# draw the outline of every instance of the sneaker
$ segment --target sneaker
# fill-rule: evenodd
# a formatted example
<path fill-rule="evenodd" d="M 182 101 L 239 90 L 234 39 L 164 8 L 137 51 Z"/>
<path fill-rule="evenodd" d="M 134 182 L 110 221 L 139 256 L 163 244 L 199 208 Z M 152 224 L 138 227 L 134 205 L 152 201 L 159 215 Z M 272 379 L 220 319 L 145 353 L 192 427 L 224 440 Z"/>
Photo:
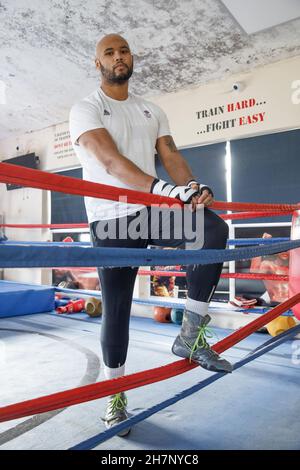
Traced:
<path fill-rule="evenodd" d="M 126 396 L 124 392 L 121 392 L 116 394 L 109 397 L 105 416 L 103 419 L 106 428 L 109 429 L 113 426 L 120 423 L 128 418 L 128 414 L 126 408 L 127 404 L 127 400 Z M 128 429 L 124 429 L 117 434 L 118 436 L 123 437 L 129 434 L 131 428 L 126 428 Z"/>
<path fill-rule="evenodd" d="M 212 336 L 210 331 L 207 325 L 211 319 L 209 315 L 202 316 L 198 314 L 185 310 L 184 312 L 183 321 L 180 333 L 177 337 L 172 347 L 172 351 L 175 355 L 186 358 L 197 363 L 205 369 L 210 371 L 231 373 L 233 369 L 232 365 L 226 360 L 222 358 L 213 350 L 205 339 Z"/>

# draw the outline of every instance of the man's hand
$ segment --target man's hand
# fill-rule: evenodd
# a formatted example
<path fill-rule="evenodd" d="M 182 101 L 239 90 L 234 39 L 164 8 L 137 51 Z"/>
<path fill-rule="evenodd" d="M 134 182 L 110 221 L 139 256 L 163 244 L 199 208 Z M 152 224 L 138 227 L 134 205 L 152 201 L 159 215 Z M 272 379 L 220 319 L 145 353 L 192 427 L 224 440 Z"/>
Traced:
<path fill-rule="evenodd" d="M 195 190 L 192 187 L 187 185 L 183 186 L 173 185 L 166 182 L 162 180 L 155 178 L 149 191 L 153 194 L 170 197 L 171 198 L 176 198 L 185 203 L 186 204 L 190 204 L 194 196 L 198 196 L 199 187 L 197 185 Z"/>
<path fill-rule="evenodd" d="M 205 189 L 204 187 L 202 191 L 200 189 L 200 194 L 193 197 L 190 206 L 191 211 L 193 212 L 197 209 L 197 205 L 203 204 L 206 208 L 213 204 L 214 198 L 213 194 L 209 188 Z M 193 183 L 189 186 L 193 189 L 198 189 L 199 192 L 199 184 L 195 183 Z"/>

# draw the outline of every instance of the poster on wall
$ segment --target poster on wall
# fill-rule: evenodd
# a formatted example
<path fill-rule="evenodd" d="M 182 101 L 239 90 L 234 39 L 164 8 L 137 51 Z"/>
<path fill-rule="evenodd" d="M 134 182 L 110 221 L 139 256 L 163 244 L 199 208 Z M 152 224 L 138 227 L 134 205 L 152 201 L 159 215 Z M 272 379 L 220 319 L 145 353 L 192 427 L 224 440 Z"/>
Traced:
<path fill-rule="evenodd" d="M 45 156 L 43 160 L 43 171 L 55 171 L 64 170 L 69 168 L 80 167 L 80 164 L 76 155 L 73 149 L 70 137 L 69 126 L 67 122 L 53 126 L 50 131 L 49 139 L 47 143 L 47 146 L 44 151 Z"/>
<path fill-rule="evenodd" d="M 70 134 L 68 130 L 56 130 L 54 133 L 53 154 L 53 157 L 58 160 L 65 159 L 73 158 L 74 154 L 73 148 L 72 145 L 70 138 Z"/>

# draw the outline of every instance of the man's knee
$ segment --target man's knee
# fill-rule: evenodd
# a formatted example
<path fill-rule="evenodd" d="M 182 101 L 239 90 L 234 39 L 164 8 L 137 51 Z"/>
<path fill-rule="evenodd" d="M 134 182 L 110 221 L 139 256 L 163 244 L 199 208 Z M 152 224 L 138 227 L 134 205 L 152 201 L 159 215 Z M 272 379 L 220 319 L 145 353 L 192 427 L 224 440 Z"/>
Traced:
<path fill-rule="evenodd" d="M 217 219 L 215 231 L 215 233 L 217 237 L 220 242 L 225 248 L 229 233 L 229 229 L 228 225 L 223 219 L 218 216 Z"/>
<path fill-rule="evenodd" d="M 226 246 L 226 242 L 228 238 L 229 232 L 229 228 L 227 223 L 220 217 L 212 211 L 208 210 L 205 215 L 205 238 L 206 244 L 208 244 L 213 248 L 223 248 Z"/>
<path fill-rule="evenodd" d="M 227 223 L 220 217 L 218 217 L 220 226 L 220 231 L 226 240 L 228 239 L 229 233 L 229 227 Z"/>

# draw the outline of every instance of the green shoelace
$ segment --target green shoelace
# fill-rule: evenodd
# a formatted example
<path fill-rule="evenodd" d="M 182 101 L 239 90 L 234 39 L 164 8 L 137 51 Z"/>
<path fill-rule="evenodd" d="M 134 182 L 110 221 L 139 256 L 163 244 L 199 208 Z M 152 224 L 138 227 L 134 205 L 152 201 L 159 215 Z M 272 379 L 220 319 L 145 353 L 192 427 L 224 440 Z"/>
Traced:
<path fill-rule="evenodd" d="M 111 407 L 112 413 L 114 414 L 118 411 L 122 411 L 126 408 L 127 404 L 127 397 L 126 399 L 125 395 L 123 399 L 122 394 L 121 392 L 115 395 L 110 405 Z"/>
<path fill-rule="evenodd" d="M 192 358 L 194 353 L 200 348 L 206 348 L 206 349 L 210 348 L 209 344 L 207 343 L 206 338 L 210 339 L 214 337 L 215 335 L 212 329 L 208 327 L 206 325 L 200 326 L 198 331 L 198 335 L 192 347 L 189 343 L 185 342 L 185 344 L 191 352 L 190 351 L 189 361 L 192 362 Z"/>

